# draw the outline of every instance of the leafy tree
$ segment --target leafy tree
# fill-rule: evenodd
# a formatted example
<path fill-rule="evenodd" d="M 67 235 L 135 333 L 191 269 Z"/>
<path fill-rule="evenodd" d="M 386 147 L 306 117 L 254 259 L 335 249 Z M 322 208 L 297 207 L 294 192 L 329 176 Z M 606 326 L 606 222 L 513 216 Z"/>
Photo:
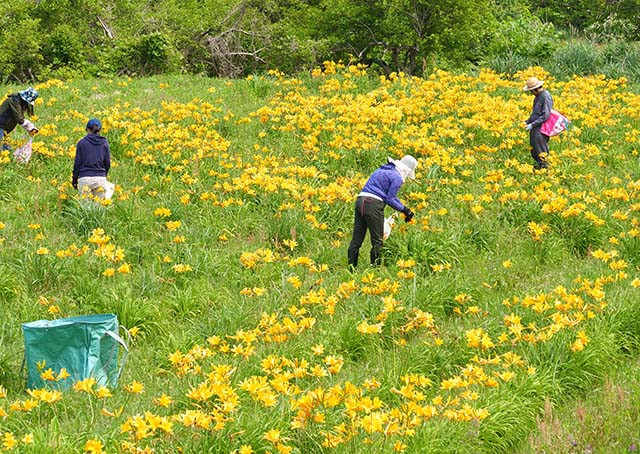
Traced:
<path fill-rule="evenodd" d="M 590 25 L 600 18 L 605 11 L 607 0 L 574 0 L 569 2 L 562 0 L 532 0 L 532 9 L 542 20 L 552 22 L 557 25 L 564 26 L 570 26 L 581 29 Z"/>
<path fill-rule="evenodd" d="M 488 37 L 487 31 L 492 23 L 488 0 L 325 0 L 319 5 L 323 12 L 323 21 L 318 31 L 320 35 L 330 36 L 334 51 L 343 57 L 354 56 L 358 62 L 379 65 L 384 72 L 401 71 L 410 74 L 419 74 L 427 67 L 429 58 L 439 54 L 453 62 L 478 61 Z"/>

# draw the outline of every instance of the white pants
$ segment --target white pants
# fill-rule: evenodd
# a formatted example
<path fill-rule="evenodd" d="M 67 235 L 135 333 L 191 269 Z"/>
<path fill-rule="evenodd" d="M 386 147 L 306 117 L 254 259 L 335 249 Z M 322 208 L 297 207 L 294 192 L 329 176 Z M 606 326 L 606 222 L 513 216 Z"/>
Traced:
<path fill-rule="evenodd" d="M 83 177 L 78 179 L 78 191 L 81 197 L 87 197 L 92 196 L 101 199 L 111 199 L 114 192 L 115 185 L 107 181 L 106 177 Z"/>

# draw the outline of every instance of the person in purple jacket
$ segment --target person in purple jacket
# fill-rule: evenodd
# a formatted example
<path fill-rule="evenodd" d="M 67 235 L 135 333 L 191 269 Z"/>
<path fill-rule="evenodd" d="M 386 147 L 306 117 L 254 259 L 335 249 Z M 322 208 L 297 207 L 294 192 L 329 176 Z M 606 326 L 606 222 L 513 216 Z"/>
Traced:
<path fill-rule="evenodd" d="M 90 196 L 100 199 L 110 199 L 113 192 L 114 185 L 106 180 L 110 167 L 110 148 L 107 139 L 99 134 L 102 128 L 101 122 L 97 119 L 90 119 L 86 127 L 87 135 L 77 143 L 73 170 L 72 181 L 73 187 L 77 189 L 81 196 L 86 197 Z"/>
<path fill-rule="evenodd" d="M 415 170 L 417 166 L 417 161 L 413 156 L 407 155 L 400 160 L 394 160 L 388 157 L 388 163 L 381 166 L 371 175 L 356 200 L 353 234 L 348 250 L 348 264 L 352 270 L 358 265 L 359 250 L 363 242 L 368 228 L 370 234 L 372 246 L 370 256 L 371 264 L 375 266 L 380 264 L 380 253 L 383 243 L 384 217 L 385 204 L 404 214 L 406 222 L 410 222 L 414 216 L 413 212 L 400 201 L 397 196 L 398 191 L 407 178 L 415 180 Z"/>

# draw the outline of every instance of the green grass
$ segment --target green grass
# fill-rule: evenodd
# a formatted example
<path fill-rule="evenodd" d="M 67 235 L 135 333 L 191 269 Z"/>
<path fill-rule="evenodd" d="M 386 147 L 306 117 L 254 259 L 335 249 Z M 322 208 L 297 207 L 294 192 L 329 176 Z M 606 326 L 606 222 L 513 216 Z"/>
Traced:
<path fill-rule="evenodd" d="M 602 385 L 591 390 L 579 399 L 573 400 L 563 405 L 554 405 L 549 399 L 545 403 L 543 413 L 537 417 L 537 429 L 528 435 L 528 439 L 519 452 L 577 453 L 582 452 L 634 452 L 638 450 L 640 435 L 637 428 L 640 416 L 638 409 L 640 394 L 640 380 L 637 362 L 631 361 L 613 370 Z"/>
<path fill-rule="evenodd" d="M 639 441 L 634 429 L 622 430 L 621 421 L 632 421 L 631 406 L 606 422 L 622 444 L 606 445 L 606 435 L 586 436 L 602 410 L 596 397 L 615 366 L 635 358 L 640 336 L 636 306 L 637 238 L 631 235 L 636 222 L 638 160 L 634 133 L 638 117 L 636 88 L 591 78 L 550 85 L 557 106 L 574 121 L 574 130 L 552 140 L 551 173 L 531 174 L 526 133 L 518 125 L 528 114 L 531 98 L 521 93 L 521 84 L 486 73 L 471 77 L 437 72 L 430 80 L 404 79 L 385 81 L 354 73 L 280 80 L 269 76 L 230 81 L 191 76 L 166 76 L 143 79 L 83 80 L 41 87 L 43 104 L 38 105 L 36 151 L 29 165 L 0 164 L 0 299 L 4 315 L 0 329 L 0 383 L 9 393 L 0 406 L 9 416 L 0 419 L 0 432 L 35 436 L 32 444 L 19 443 L 16 453 L 82 452 L 88 439 L 100 439 L 107 452 L 126 452 L 123 441 L 162 452 L 235 452 L 247 444 L 260 453 L 291 447 L 293 453 L 385 453 L 406 445 L 406 452 L 514 452 L 518 449 L 553 449 L 569 431 L 579 443 L 615 448 Z M 20 324 L 35 319 L 113 312 L 125 327 L 138 329 L 119 388 L 106 400 L 69 390 L 53 405 L 43 403 L 28 413 L 11 407 L 28 398 L 20 371 L 23 351 Z M 346 268 L 346 251 L 352 227 L 353 200 L 366 178 L 385 158 L 411 152 L 420 159 L 419 179 L 404 186 L 400 196 L 418 214 L 412 225 L 399 221 L 383 251 L 385 266 L 368 269 L 368 239 L 360 252 L 361 266 L 352 274 Z M 453 398 L 449 406 L 434 404 L 439 414 L 419 422 L 406 433 L 365 433 L 366 411 L 358 410 L 357 434 L 332 449 L 322 445 L 327 431 L 349 421 L 344 404 L 315 408 L 327 419 L 297 430 L 290 426 L 297 413 L 291 402 L 314 390 L 356 386 L 360 397 L 380 398 L 385 416 L 405 411 L 406 399 L 397 394 L 407 373 L 431 380 L 419 405 Z M 105 208 L 78 203 L 70 186 L 73 148 L 88 117 L 102 117 L 115 161 L 109 178 L 120 186 L 113 204 Z M 129 417 L 151 413 L 172 419 L 194 409 L 216 415 L 217 397 L 199 403 L 187 396 L 219 364 L 233 368 L 229 382 L 239 397 L 238 409 L 221 430 L 200 430 L 173 419 L 173 433 L 134 440 L 120 428 Z M 244 379 L 266 376 L 262 361 L 273 355 L 327 369 L 326 356 L 343 360 L 342 370 L 321 378 L 307 372 L 288 381 L 298 389 L 276 393 L 274 405 L 266 408 L 238 386 Z M 213 335 L 233 345 L 256 347 L 247 359 L 213 348 L 216 355 L 196 361 L 203 371 L 181 376 L 169 355 L 205 345 Z M 94 255 L 96 245 L 87 241 L 97 227 L 103 229 L 113 245 L 122 248 L 132 272 L 107 278 L 104 270 L 121 266 Z M 289 333 L 283 342 L 268 342 L 264 314 L 275 314 L 278 321 L 313 318 L 311 326 Z M 535 337 L 562 315 L 572 320 L 547 339 L 516 341 L 504 321 L 513 315 L 520 317 L 524 331 Z M 496 380 L 445 390 L 447 381 L 468 372 L 471 365 Z M 445 411 L 466 405 L 489 412 L 487 417 L 458 422 Z M 433 315 L 434 326 L 403 333 L 401 328 L 420 310 Z M 590 401 L 582 432 L 570 425 L 572 401 Z M 541 424 L 553 406 L 568 405 L 550 434 Z M 474 329 L 483 331 L 495 345 L 484 349 L 469 344 Z M 479 364 L 505 354 L 518 356 L 522 365 Z M 415 278 L 399 278 L 399 261 L 412 259 Z M 380 334 L 365 334 L 356 329 L 364 320 L 371 325 L 384 321 Z M 144 393 L 131 395 L 122 388 L 134 380 L 145 384 Z M 398 300 L 398 310 L 382 314 L 384 295 Z M 530 221 L 547 227 L 539 242 L 531 238 Z M 288 440 L 276 446 L 264 437 L 273 428 Z M 166 392 L 174 401 L 165 409 L 152 400 Z M 571 348 L 582 330 L 589 339 L 583 350 Z M 289 262 L 307 256 L 320 269 Z M 258 254 L 256 266 L 242 265 L 247 253 Z M 250 331 L 258 334 L 254 343 L 235 340 Z M 386 281 L 398 289 L 367 290 Z M 617 256 L 602 260 L 595 255 L 616 249 Z M 161 206 L 172 211 L 166 219 L 154 213 Z M 564 211 L 574 204 L 584 204 L 574 216 Z M 165 221 L 181 221 L 176 231 L 168 230 Z M 175 264 L 189 265 L 191 272 L 177 273 Z M 598 279 L 604 295 L 589 292 Z M 364 388 L 370 378 L 381 386 Z M 563 310 L 567 300 L 581 303 Z M 610 264 L 625 259 L 624 269 Z M 323 343 L 321 356 L 311 349 Z M 618 385 L 636 388 L 634 380 Z M 275 259 L 264 260 L 267 248 Z M 549 304 L 540 311 L 535 301 Z M 66 249 L 72 256 L 55 256 Z"/>

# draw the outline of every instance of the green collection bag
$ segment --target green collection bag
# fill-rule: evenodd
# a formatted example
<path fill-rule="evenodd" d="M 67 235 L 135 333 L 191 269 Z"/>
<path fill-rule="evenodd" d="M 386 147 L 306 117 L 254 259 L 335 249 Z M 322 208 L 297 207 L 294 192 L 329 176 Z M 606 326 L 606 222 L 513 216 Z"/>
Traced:
<path fill-rule="evenodd" d="M 129 350 L 119 334 L 119 324 L 115 314 L 101 314 L 53 320 L 42 320 L 22 324 L 25 343 L 25 363 L 27 371 L 27 389 L 33 389 L 47 387 L 67 388 L 77 381 L 91 377 L 95 379 L 98 386 L 116 387 Z M 51 368 L 56 378 L 63 367 L 70 375 L 67 379 L 55 381 L 44 380 L 40 373 Z M 121 356 L 120 348 L 124 349 Z"/>

